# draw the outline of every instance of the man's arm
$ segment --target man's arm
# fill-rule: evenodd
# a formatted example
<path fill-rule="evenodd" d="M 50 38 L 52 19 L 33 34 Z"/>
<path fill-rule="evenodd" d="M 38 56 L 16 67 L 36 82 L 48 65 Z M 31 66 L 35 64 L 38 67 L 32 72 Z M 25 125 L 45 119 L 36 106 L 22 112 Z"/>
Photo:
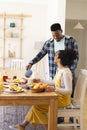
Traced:
<path fill-rule="evenodd" d="M 32 65 L 37 63 L 38 62 L 47 54 L 47 44 L 46 41 L 42 48 L 40 52 L 30 61 L 26 67 L 26 70 L 31 69 Z"/>

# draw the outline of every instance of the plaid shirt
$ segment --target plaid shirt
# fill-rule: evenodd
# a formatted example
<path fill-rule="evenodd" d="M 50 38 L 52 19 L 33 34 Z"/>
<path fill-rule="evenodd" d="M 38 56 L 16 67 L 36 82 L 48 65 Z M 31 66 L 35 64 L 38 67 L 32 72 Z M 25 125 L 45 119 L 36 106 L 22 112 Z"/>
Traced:
<path fill-rule="evenodd" d="M 36 56 L 36 57 L 29 62 L 29 63 L 33 65 L 34 64 L 41 60 L 48 52 L 49 67 L 49 76 L 53 79 L 55 75 L 57 67 L 56 63 L 54 61 L 54 54 L 55 56 L 54 47 L 54 39 L 50 39 L 46 41 L 43 46 L 41 50 Z M 79 58 L 78 50 L 78 46 L 74 38 L 73 37 L 69 37 L 65 36 L 65 44 L 64 42 L 65 46 L 65 49 L 71 49 L 71 48 L 75 50 L 77 54 L 77 57 L 75 61 L 74 59 L 74 63 L 70 66 L 68 66 L 72 72 L 73 71 L 76 69 L 78 60 Z"/>

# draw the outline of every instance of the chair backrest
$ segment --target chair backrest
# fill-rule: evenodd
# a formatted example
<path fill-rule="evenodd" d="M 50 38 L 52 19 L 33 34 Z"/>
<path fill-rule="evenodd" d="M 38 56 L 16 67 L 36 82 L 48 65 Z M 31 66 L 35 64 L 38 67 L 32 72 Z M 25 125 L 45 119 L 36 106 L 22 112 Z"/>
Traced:
<path fill-rule="evenodd" d="M 11 62 L 11 69 L 20 70 L 25 69 L 25 64 L 24 59 L 12 59 Z"/>
<path fill-rule="evenodd" d="M 12 59 L 11 62 L 10 70 L 11 69 L 10 75 L 13 76 L 15 75 L 20 78 L 25 76 L 25 63 L 24 59 Z"/>
<path fill-rule="evenodd" d="M 83 69 L 80 71 L 78 78 L 77 79 L 77 80 L 75 88 L 74 96 L 74 100 L 79 103 L 80 103 L 81 107 L 83 105 L 84 101 L 85 94 L 87 85 L 87 70 Z"/>

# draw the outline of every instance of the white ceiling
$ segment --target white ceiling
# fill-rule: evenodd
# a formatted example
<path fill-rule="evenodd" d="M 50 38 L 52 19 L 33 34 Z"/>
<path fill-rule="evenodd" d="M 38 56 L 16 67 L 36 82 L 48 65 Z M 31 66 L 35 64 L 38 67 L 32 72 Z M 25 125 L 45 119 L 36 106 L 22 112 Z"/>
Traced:
<path fill-rule="evenodd" d="M 0 0 L 0 2 L 22 2 L 35 3 L 47 3 L 48 1 L 52 1 L 50 0 Z M 74 2 L 87 2 L 87 0 L 66 0 L 66 2 L 71 2 L 69 1 Z"/>
<path fill-rule="evenodd" d="M 43 4 L 44 4 L 48 2 L 48 0 L 0 0 L 0 2 L 18 2 L 27 3 L 40 4 L 38 3 Z"/>
<path fill-rule="evenodd" d="M 0 2 L 22 2 L 35 3 L 47 3 L 48 1 L 52 1 L 50 0 L 0 0 Z M 87 0 L 66 0 L 66 2 L 71 2 L 69 1 L 73 2 L 71 1 L 76 2 L 87 2 Z"/>

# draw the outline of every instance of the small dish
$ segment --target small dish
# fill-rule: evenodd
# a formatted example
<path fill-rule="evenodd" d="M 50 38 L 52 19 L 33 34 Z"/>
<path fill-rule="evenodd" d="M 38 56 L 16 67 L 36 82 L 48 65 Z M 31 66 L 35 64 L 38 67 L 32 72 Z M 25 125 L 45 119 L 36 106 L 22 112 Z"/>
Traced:
<path fill-rule="evenodd" d="M 6 88 L 9 88 L 9 84 L 4 84 L 5 89 Z"/>
<path fill-rule="evenodd" d="M 20 91 L 12 91 L 8 89 L 4 89 L 4 92 L 9 93 L 19 93 L 24 92 L 24 89 L 23 89 Z"/>

